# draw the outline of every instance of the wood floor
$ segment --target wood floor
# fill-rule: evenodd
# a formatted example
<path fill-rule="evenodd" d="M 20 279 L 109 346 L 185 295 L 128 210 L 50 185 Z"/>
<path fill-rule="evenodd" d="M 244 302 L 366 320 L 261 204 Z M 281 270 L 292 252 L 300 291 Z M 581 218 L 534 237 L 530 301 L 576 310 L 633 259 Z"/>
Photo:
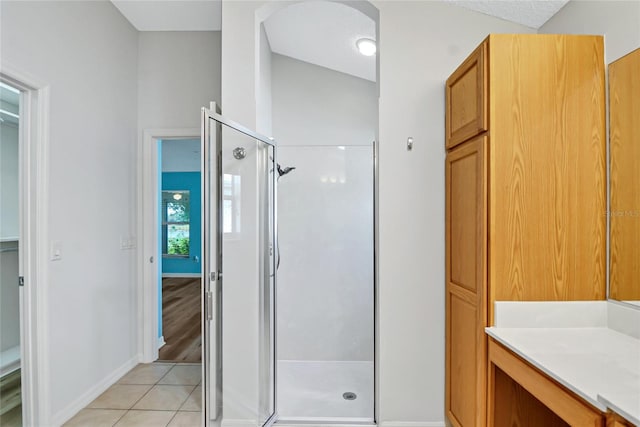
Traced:
<path fill-rule="evenodd" d="M 164 361 L 197 363 L 201 361 L 202 342 L 201 331 L 201 291 L 200 278 L 163 278 L 162 285 L 162 303 L 163 309 L 162 318 L 164 339 L 166 344 L 159 350 L 159 360 Z"/>

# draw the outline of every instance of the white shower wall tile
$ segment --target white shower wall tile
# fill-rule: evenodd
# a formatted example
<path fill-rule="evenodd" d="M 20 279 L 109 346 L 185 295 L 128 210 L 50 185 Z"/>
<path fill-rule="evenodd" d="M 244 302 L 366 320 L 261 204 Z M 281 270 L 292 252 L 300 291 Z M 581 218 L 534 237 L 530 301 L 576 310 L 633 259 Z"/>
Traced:
<path fill-rule="evenodd" d="M 373 219 L 373 146 L 279 147 L 278 162 L 283 168 L 291 166 L 297 168 L 278 181 L 278 225 L 281 262 L 278 274 L 278 360 L 373 361 L 374 334 Z"/>

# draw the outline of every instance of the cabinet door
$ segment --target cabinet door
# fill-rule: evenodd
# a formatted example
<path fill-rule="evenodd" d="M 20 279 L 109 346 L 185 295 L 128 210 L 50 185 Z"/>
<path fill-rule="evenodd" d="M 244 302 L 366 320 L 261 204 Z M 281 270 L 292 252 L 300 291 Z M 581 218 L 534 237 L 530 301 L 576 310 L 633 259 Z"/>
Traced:
<path fill-rule="evenodd" d="M 446 148 L 449 149 L 488 129 L 488 102 L 487 75 L 486 69 L 487 41 L 479 46 L 449 78 L 446 83 Z"/>
<path fill-rule="evenodd" d="M 487 193 L 487 162 L 486 157 L 488 138 L 482 135 L 448 152 L 446 160 L 446 381 L 445 412 L 452 425 L 468 427 L 484 425 L 486 406 L 486 341 L 484 330 L 487 321 L 486 299 Z"/>

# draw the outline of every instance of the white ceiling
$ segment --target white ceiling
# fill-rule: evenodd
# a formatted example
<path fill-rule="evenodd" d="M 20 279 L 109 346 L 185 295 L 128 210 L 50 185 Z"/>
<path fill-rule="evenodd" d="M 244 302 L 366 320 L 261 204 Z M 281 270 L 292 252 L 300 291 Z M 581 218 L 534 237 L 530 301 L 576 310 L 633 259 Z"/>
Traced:
<path fill-rule="evenodd" d="M 271 48 L 273 52 L 373 81 L 376 77 L 376 56 L 366 57 L 360 54 L 356 47 L 356 41 L 361 38 L 375 39 L 376 32 L 375 23 L 372 19 L 360 12 L 343 4 L 331 1 L 308 1 L 289 6 L 272 15 L 264 24 Z"/>
<path fill-rule="evenodd" d="M 352 8 L 333 1 L 302 1 L 280 10 L 265 21 L 265 29 L 273 52 L 370 80 L 375 81 L 375 57 L 365 57 L 359 54 L 355 46 L 356 40 L 363 37 L 375 39 L 375 23 L 368 17 Z M 222 0 L 110 0 L 139 31 L 216 31 L 221 29 Z M 541 26 L 564 6 L 570 0 L 439 0 L 461 7 L 524 25 L 536 29 Z"/>
<path fill-rule="evenodd" d="M 570 0 L 442 0 L 461 7 L 479 12 L 523 25 L 531 28 L 538 29 L 562 8 Z"/>
<path fill-rule="evenodd" d="M 219 31 L 221 27 L 221 0 L 110 0 L 138 31 Z"/>

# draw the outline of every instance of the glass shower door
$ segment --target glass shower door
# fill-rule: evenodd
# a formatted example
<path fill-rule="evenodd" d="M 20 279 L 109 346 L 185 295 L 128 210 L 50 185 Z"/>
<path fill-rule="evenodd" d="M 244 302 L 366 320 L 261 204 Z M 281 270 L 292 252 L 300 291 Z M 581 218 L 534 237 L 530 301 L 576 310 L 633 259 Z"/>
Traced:
<path fill-rule="evenodd" d="M 205 376 L 205 416 L 209 419 L 219 419 L 239 425 L 262 426 L 273 421 L 275 412 L 275 309 L 274 302 L 276 273 L 275 238 L 275 183 L 274 179 L 275 147 L 272 141 L 205 109 L 203 116 L 203 134 L 205 206 L 205 271 L 209 278 L 205 284 L 206 317 L 205 323 L 205 346 L 207 365 Z"/>

